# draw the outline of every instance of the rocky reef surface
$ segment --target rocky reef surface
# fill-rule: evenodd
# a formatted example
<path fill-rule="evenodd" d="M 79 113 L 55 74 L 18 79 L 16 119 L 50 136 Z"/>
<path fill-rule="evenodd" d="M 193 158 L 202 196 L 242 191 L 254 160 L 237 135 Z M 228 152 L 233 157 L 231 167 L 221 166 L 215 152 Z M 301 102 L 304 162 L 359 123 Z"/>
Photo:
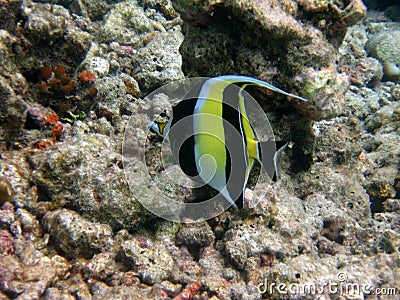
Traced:
<path fill-rule="evenodd" d="M 191 0 L 63 1 L 4 0 L 0 7 L 0 299 L 316 299 L 396 299 L 400 293 L 400 131 L 400 56 L 398 44 L 400 27 L 395 3 L 369 5 L 382 11 L 368 10 L 360 0 L 335 1 L 295 0 L 244 0 L 198 1 Z M 122 161 L 124 134 L 127 125 L 147 121 L 148 112 L 160 113 L 166 106 L 163 97 L 146 104 L 142 100 L 147 94 L 164 84 L 194 76 L 215 76 L 224 74 L 242 74 L 258 78 L 310 99 L 306 104 L 259 89 L 250 90 L 267 114 L 278 140 L 292 140 L 293 146 L 286 150 L 281 159 L 281 177 L 277 183 L 263 186 L 257 206 L 239 211 L 232 209 L 203 223 L 179 224 L 157 218 L 137 201 L 145 199 L 167 210 L 178 209 L 169 203 L 160 203 L 157 192 L 146 186 L 141 175 L 148 167 L 133 153 L 129 160 L 135 167 L 128 184 Z M 165 192 L 175 201 L 192 200 L 199 196 L 184 188 L 167 185 Z M 137 137 L 146 133 L 138 126 L 125 139 L 135 147 L 143 147 Z M 139 116 L 136 121 L 129 120 L 132 114 Z"/>

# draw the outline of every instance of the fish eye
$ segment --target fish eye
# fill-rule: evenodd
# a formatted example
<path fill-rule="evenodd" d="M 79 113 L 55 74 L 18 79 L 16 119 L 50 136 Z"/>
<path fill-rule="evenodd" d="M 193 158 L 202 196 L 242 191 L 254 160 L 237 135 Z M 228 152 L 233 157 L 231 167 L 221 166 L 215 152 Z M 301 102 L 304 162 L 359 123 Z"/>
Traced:
<path fill-rule="evenodd" d="M 168 118 L 168 116 L 166 112 L 166 110 L 165 110 L 159 114 L 159 116 L 164 118 Z"/>

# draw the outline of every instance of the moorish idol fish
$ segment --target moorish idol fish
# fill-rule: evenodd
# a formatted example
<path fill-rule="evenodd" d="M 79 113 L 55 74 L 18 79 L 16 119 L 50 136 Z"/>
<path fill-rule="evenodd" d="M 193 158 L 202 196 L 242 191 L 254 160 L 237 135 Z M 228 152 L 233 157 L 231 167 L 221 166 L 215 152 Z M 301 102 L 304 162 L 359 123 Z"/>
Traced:
<path fill-rule="evenodd" d="M 172 108 L 172 115 L 156 119 L 151 125 L 150 130 L 163 137 L 168 135 L 174 157 L 184 173 L 194 179 L 210 186 L 222 194 L 227 201 L 236 208 L 243 208 L 244 193 L 255 159 L 259 162 L 271 179 L 278 175 L 278 160 L 280 153 L 286 148 L 287 143 L 276 150 L 275 141 L 258 141 L 256 134 L 248 119 L 246 111 L 244 90 L 246 86 L 253 85 L 267 88 L 271 90 L 304 101 L 308 100 L 298 96 L 284 91 L 266 82 L 251 77 L 235 75 L 226 75 L 213 78 L 205 79 L 195 88 L 189 91 L 185 98 Z"/>

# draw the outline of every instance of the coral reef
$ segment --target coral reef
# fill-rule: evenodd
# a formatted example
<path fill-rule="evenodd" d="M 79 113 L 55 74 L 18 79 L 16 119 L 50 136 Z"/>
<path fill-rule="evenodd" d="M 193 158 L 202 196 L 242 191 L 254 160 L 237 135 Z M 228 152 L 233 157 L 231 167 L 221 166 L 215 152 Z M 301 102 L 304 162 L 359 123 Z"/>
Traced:
<path fill-rule="evenodd" d="M 115 144 L 109 137 L 100 134 L 84 135 L 74 137 L 67 142 L 59 143 L 38 153 L 32 158 L 31 163 L 35 166 L 32 174 L 32 178 L 38 188 L 39 201 L 46 201 L 49 205 L 63 207 L 67 202 L 87 217 L 109 222 L 113 228 L 127 227 L 132 228 L 139 226 L 144 221 L 143 217 L 149 216 L 149 213 L 142 209 L 139 203 L 130 197 L 130 192 L 125 179 L 123 170 L 117 165 L 121 163 L 119 154 L 115 152 Z M 109 159 L 101 159 L 105 156 Z"/>
<path fill-rule="evenodd" d="M 148 284 L 152 284 L 163 281 L 169 278 L 172 272 L 174 263 L 172 258 L 165 246 L 161 243 L 156 243 L 144 237 L 141 237 L 137 240 L 133 239 L 126 241 L 121 245 L 123 252 L 126 256 L 128 258 L 132 260 L 138 273 L 142 281 Z"/>
<path fill-rule="evenodd" d="M 45 215 L 44 220 L 48 229 L 50 236 L 54 241 L 60 251 L 67 257 L 72 258 L 78 256 L 84 256 L 91 257 L 95 253 L 100 252 L 104 252 L 112 248 L 113 242 L 112 238 L 113 232 L 109 226 L 101 224 L 95 224 L 88 222 L 77 213 L 63 209 L 61 210 L 55 210 Z"/>
<path fill-rule="evenodd" d="M 341 43 L 348 26 L 354 24 L 364 16 L 366 10 L 361 1 L 350 1 L 345 8 L 336 6 L 329 1 L 278 1 L 220 1 L 203 3 L 196 1 L 173 1 L 176 8 L 191 25 L 184 28 L 185 40 L 181 48 L 184 61 L 185 72 L 191 76 L 207 76 L 228 73 L 248 73 L 269 81 L 283 82 L 314 102 L 303 111 L 313 119 L 321 119 L 338 115 L 343 107 L 343 95 L 348 86 L 345 74 L 338 74 L 334 62 L 334 47 L 328 42 L 329 28 L 335 32 L 333 36 L 338 39 L 337 44 Z M 316 24 L 325 23 L 314 27 L 306 24 L 310 16 Z M 339 28 L 343 33 L 341 37 L 338 33 Z M 329 10 L 329 14 L 322 13 Z"/>
<path fill-rule="evenodd" d="M 364 21 L 356 23 L 366 15 L 366 8 L 360 0 L 337 1 L 291 0 L 228 0 L 224 1 L 166 0 L 108 1 L 13 0 L 1 2 L 0 11 L 0 299 L 316 299 L 397 299 L 400 292 L 400 203 L 399 148 L 400 96 L 398 43 L 400 27 L 396 20 L 396 7 L 386 8 L 390 1 L 365 2 L 386 12 L 369 11 Z M 228 73 L 244 74 L 266 80 L 288 91 L 307 97 L 310 101 L 302 104 L 256 88 L 249 90 L 265 110 L 278 139 L 293 142 L 281 156 L 281 179 L 256 190 L 246 189 L 246 202 L 254 195 L 259 201 L 257 206 L 239 211 L 232 209 L 202 223 L 177 224 L 158 218 L 142 206 L 137 198 L 168 213 L 179 211 L 183 201 L 191 202 L 210 195 L 210 190 L 195 191 L 169 182 L 164 175 L 174 172 L 173 167 L 163 167 L 156 156 L 157 139 L 139 126 L 150 121 L 148 115 L 162 112 L 173 99 L 161 94 L 146 103 L 140 99 L 159 86 L 190 76 L 213 76 Z M 328 290 L 331 283 L 343 286 L 348 283 L 354 289 Z M 277 284 L 300 288 L 283 295 Z M 150 154 L 145 163 L 137 157 L 145 146 Z M 161 201 L 157 188 L 176 202 Z M 122 152 L 122 140 L 130 147 L 129 156 Z M 152 185 L 141 175 L 145 172 L 152 178 Z M 123 158 L 134 169 L 124 170 Z M 127 124 L 136 130 L 124 133 Z M 148 144 L 142 145 L 142 136 L 148 137 Z M 304 289 L 314 284 L 315 292 Z"/>
<path fill-rule="evenodd" d="M 365 48 L 370 56 L 372 56 L 378 59 L 382 62 L 384 66 L 384 70 L 385 78 L 388 80 L 400 81 L 400 51 L 398 46 L 398 42 L 400 38 L 400 31 L 388 31 L 379 33 L 371 37 L 366 43 Z"/>

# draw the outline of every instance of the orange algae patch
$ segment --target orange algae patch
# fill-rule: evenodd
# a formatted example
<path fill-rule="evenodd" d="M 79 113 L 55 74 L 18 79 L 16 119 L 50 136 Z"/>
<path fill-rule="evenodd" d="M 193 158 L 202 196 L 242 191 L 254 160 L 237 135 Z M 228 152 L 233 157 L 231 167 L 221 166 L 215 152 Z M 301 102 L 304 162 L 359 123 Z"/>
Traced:
<path fill-rule="evenodd" d="M 52 70 L 51 67 L 47 66 L 43 66 L 40 70 L 40 78 L 44 80 L 46 80 L 50 78 L 52 74 Z"/>
<path fill-rule="evenodd" d="M 74 86 L 74 82 L 73 80 L 69 80 L 69 82 L 67 84 L 63 85 L 62 90 L 65 94 L 67 94 L 71 92 Z"/>
<path fill-rule="evenodd" d="M 60 79 L 53 78 L 50 82 L 51 89 L 55 92 L 60 92 L 62 89 L 62 84 Z"/>
<path fill-rule="evenodd" d="M 54 74 L 56 78 L 61 79 L 66 75 L 66 71 L 65 67 L 61 66 L 57 66 L 55 70 L 54 69 Z"/>
<path fill-rule="evenodd" d="M 61 78 L 59 79 L 61 79 L 61 83 L 64 85 L 66 85 L 70 83 L 71 79 L 71 77 L 69 76 L 65 76 Z"/>
<path fill-rule="evenodd" d="M 63 130 L 63 126 L 62 124 L 58 124 L 54 126 L 52 130 L 53 134 L 57 136 L 61 135 L 61 134 Z"/>
<path fill-rule="evenodd" d="M 97 95 L 98 91 L 97 88 L 94 87 L 90 89 L 89 92 L 89 96 L 93 97 Z"/>
<path fill-rule="evenodd" d="M 45 94 L 49 92 L 47 83 L 44 81 L 40 81 L 38 85 L 38 88 L 39 92 Z"/>
<path fill-rule="evenodd" d="M 87 83 L 89 82 L 97 80 L 96 79 L 96 78 L 94 74 L 89 72 L 84 72 L 84 71 L 80 73 L 78 77 L 82 82 Z"/>
<path fill-rule="evenodd" d="M 45 123 L 52 125 L 56 124 L 59 120 L 59 116 L 58 118 L 57 114 L 45 114 L 44 118 L 43 118 Z"/>
<path fill-rule="evenodd" d="M 62 134 L 63 130 L 63 126 L 61 123 L 56 125 L 52 128 L 53 136 L 53 141 L 55 142 L 57 141 L 57 137 L 58 137 Z"/>
<path fill-rule="evenodd" d="M 53 144 L 51 143 L 53 142 L 49 141 L 45 140 L 47 141 L 40 141 L 36 144 L 36 148 L 38 149 L 42 149 L 41 150 L 51 146 Z"/>
<path fill-rule="evenodd" d="M 59 105 L 59 111 L 62 112 L 67 112 L 70 108 L 71 110 L 72 105 L 69 103 L 65 102 L 61 102 Z"/>

